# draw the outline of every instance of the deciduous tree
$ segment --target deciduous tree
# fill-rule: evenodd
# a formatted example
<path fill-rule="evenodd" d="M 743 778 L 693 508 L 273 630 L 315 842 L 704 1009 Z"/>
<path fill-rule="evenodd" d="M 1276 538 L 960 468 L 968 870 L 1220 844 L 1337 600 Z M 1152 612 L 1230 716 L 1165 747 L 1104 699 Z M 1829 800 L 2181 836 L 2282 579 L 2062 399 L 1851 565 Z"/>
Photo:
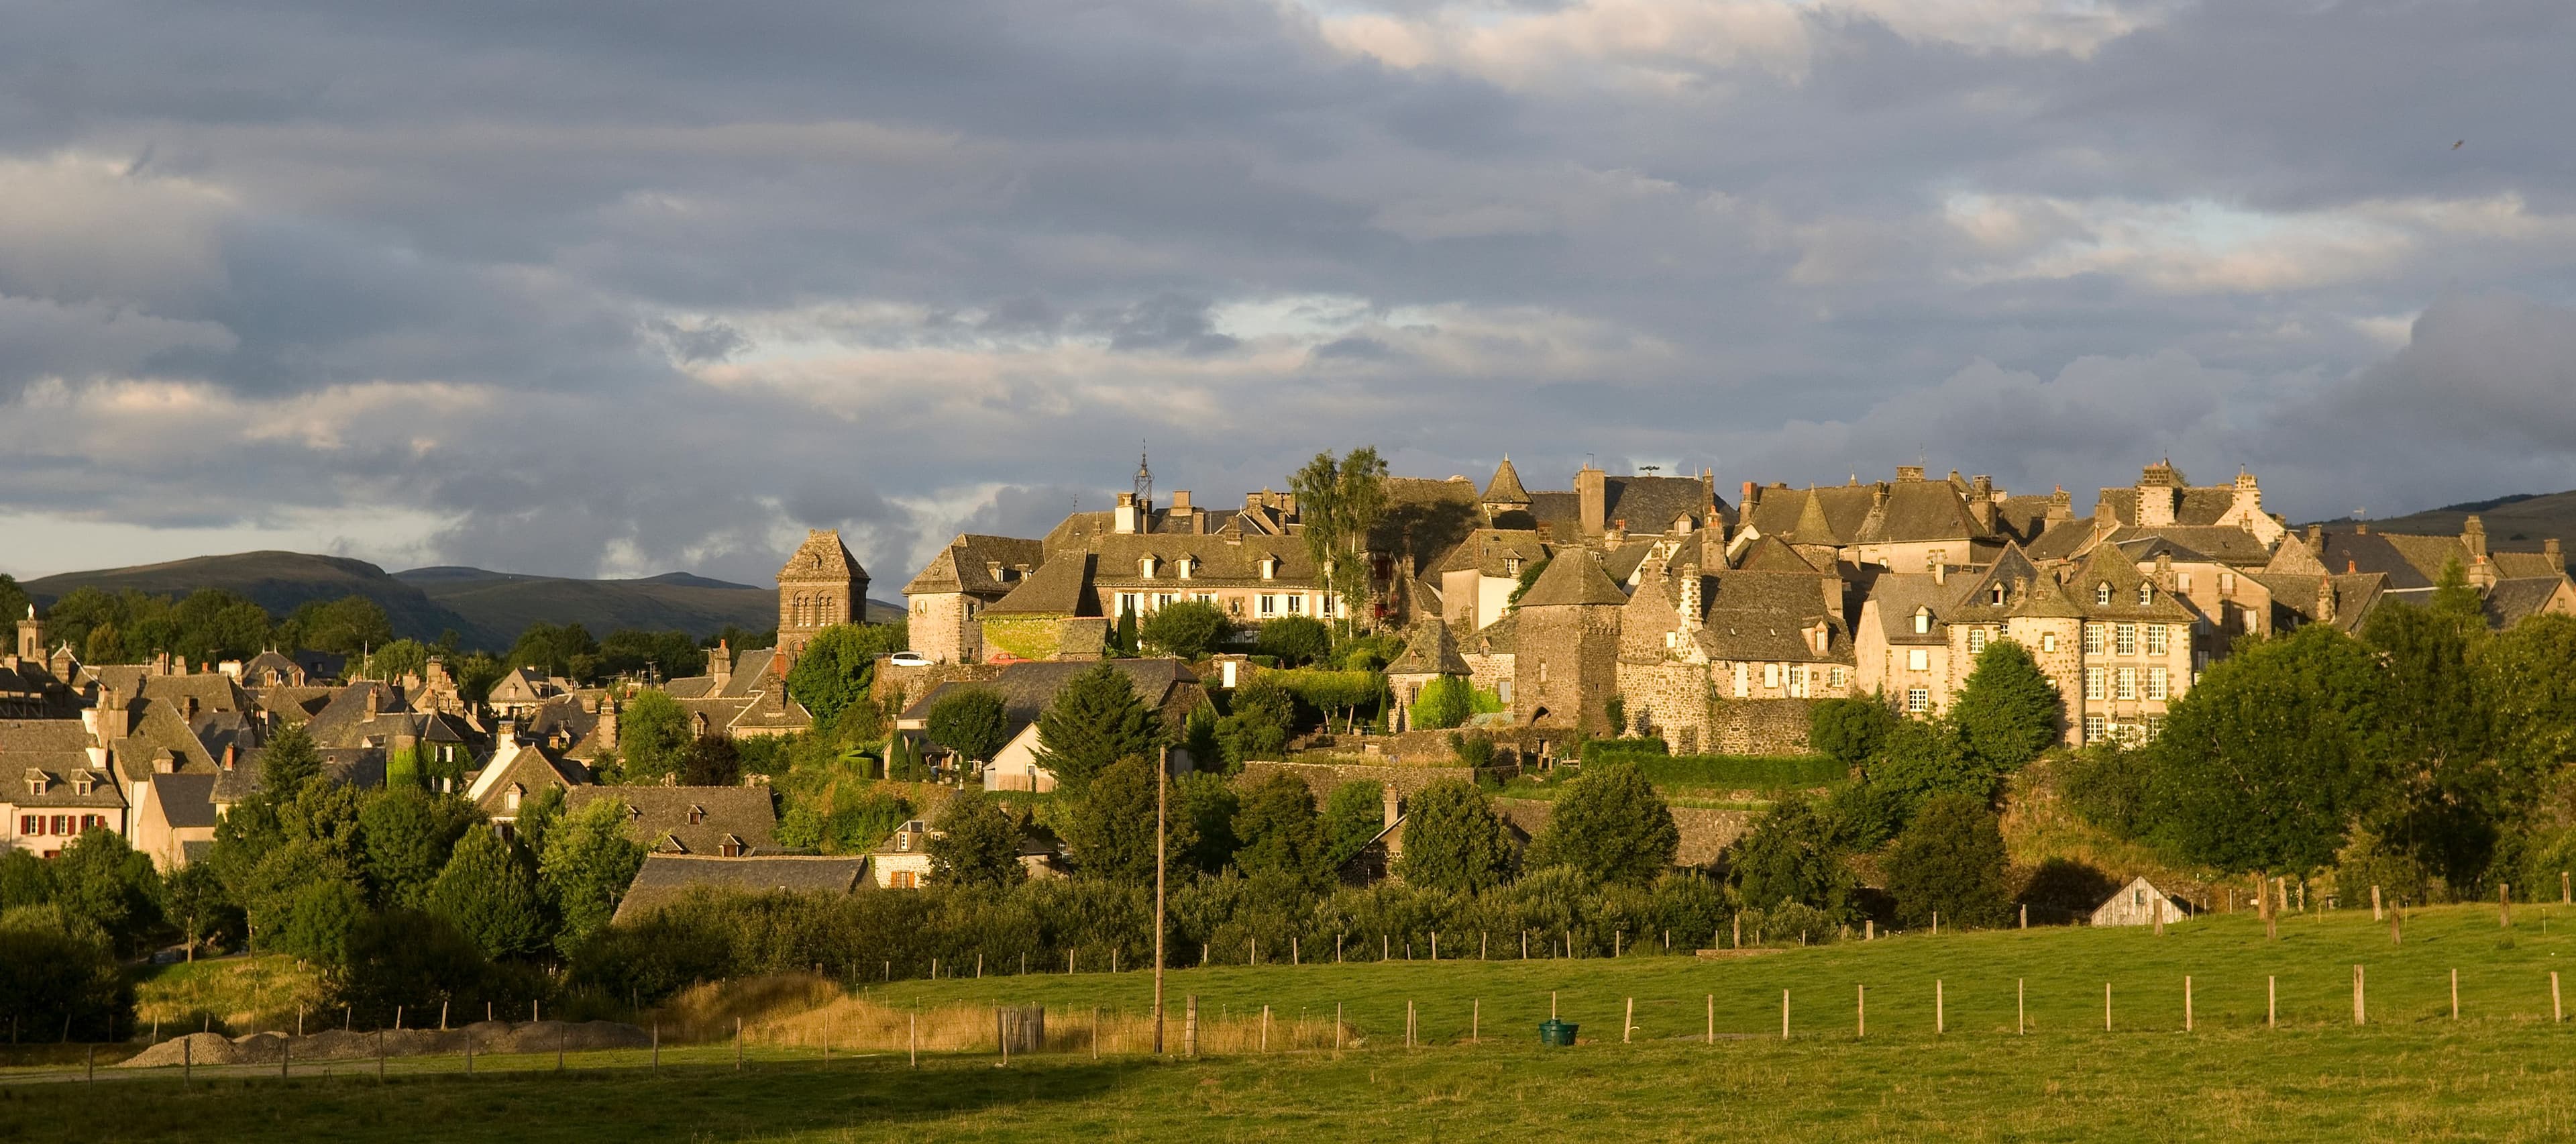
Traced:
<path fill-rule="evenodd" d="M 1040 747 L 1037 761 L 1055 776 L 1059 789 L 1075 800 L 1083 797 L 1094 777 L 1122 758 L 1152 756 L 1161 739 L 1161 729 L 1125 674 L 1106 661 L 1077 674 L 1065 683 L 1039 719 Z"/>
<path fill-rule="evenodd" d="M 1513 873 L 1515 855 L 1487 796 L 1465 780 L 1445 779 L 1427 785 L 1407 799 L 1403 827 L 1404 847 L 1393 871 L 1409 885 L 1461 893 L 1477 892 L 1502 884 Z"/>
<path fill-rule="evenodd" d="M 1680 835 L 1668 805 L 1634 764 L 1609 761 L 1587 765 L 1556 799 L 1548 826 L 1532 844 L 1528 859 L 1530 866 L 1571 865 L 1602 881 L 1647 884 L 1671 868 Z"/>
<path fill-rule="evenodd" d="M 1980 800 L 1961 794 L 1943 794 L 1927 800 L 1898 838 L 1885 863 L 1888 893 L 1895 898 L 1899 920 L 1911 926 L 1928 925 L 1935 914 L 1959 926 L 1992 926 L 2004 924 L 2010 912 L 2010 896 L 2005 880 L 2005 850 L 1998 817 Z"/>
<path fill-rule="evenodd" d="M 963 886 L 1008 887 L 1025 879 L 1026 871 L 1018 856 L 1023 831 L 1020 822 L 978 787 L 971 786 L 954 793 L 933 824 L 928 848 L 933 882 Z"/>

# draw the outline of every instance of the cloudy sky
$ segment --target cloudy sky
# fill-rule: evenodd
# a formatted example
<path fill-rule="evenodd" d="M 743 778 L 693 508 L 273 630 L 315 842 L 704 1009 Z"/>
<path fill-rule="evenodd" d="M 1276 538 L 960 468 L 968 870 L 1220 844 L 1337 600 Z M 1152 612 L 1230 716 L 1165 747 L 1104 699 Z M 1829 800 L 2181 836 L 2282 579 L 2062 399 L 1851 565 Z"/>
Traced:
<path fill-rule="evenodd" d="M 1568 487 L 1576 465 L 1714 467 L 1721 481 L 1837 482 L 1915 462 L 2089 495 L 2164 454 L 2205 483 L 2253 466 L 2273 508 L 2299 519 L 2576 487 L 2576 174 L 2565 117 L 2576 96 L 2576 7 L 2559 0 L 2393 3 L 2116 0 L 1174 0 L 298 3 L 0 0 L 0 569 L 24 575 L 268 547 L 570 575 L 692 571 L 763 583 L 808 527 L 841 527 L 889 597 L 930 549 L 958 530 L 1035 533 L 1072 506 L 1103 507 L 1149 440 L 1160 484 L 1221 501 L 1283 480 L 1306 455 L 1374 443 L 1409 475 L 1484 477 L 1507 451 L 1534 487 Z"/>

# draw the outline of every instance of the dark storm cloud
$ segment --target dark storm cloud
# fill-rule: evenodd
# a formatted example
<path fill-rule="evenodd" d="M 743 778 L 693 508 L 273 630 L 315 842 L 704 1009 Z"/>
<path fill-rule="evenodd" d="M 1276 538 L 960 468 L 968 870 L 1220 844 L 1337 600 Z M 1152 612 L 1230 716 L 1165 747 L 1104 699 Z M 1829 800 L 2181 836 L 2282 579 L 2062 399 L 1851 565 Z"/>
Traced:
<path fill-rule="evenodd" d="M 2568 6 L 2524 0 L 2460 4 L 1675 3 L 1646 21 L 1576 4 L 1395 0 L 1377 5 L 763 2 L 723 7 L 562 4 L 0 4 L 0 445 L 0 513 L 145 525 L 350 530 L 366 555 L 368 519 L 419 520 L 408 556 L 549 572 L 692 570 L 758 581 L 809 526 L 838 526 L 884 582 L 960 529 L 1032 534 L 1126 480 L 1142 437 L 1164 482 L 1213 503 L 1270 484 L 1316 450 L 1377 441 L 1410 472 L 1483 476 L 1506 447 L 1544 484 L 1583 460 L 1716 467 L 1721 481 L 1871 477 L 1918 456 L 2032 487 L 2110 483 L 2168 452 L 2200 478 L 2249 463 L 2286 512 L 2391 509 L 2576 483 L 2563 342 L 2576 224 L 2555 110 L 2576 93 Z M 1408 49 L 1367 19 L 1419 32 Z"/>

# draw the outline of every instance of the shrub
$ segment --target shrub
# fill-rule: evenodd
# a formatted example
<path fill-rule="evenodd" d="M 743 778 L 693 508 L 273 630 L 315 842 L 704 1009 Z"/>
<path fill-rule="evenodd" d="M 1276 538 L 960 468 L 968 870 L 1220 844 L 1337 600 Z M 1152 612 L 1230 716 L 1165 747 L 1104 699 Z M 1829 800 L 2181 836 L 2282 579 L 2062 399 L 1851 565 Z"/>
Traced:
<path fill-rule="evenodd" d="M 1161 654 L 1192 660 L 1203 658 L 1215 647 L 1229 641 L 1232 627 L 1224 612 L 1215 604 L 1192 601 L 1177 601 L 1161 607 L 1142 623 L 1139 634 L 1145 647 Z"/>
<path fill-rule="evenodd" d="M 2005 883 L 2005 851 L 1998 818 L 1981 801 L 1965 795 L 1947 794 L 1928 799 L 1899 837 L 1886 861 L 1888 891 L 1895 899 L 1899 920 L 1908 925 L 1923 926 L 1937 914 L 1963 927 L 2002 925 L 2010 912 L 2010 899 Z"/>
<path fill-rule="evenodd" d="M 2087 745 L 2054 765 L 2062 776 L 2062 793 L 2069 807 L 2084 821 L 2121 838 L 2138 838 L 2146 832 L 2152 774 L 2143 751 L 2125 748 L 2114 741 Z"/>
<path fill-rule="evenodd" d="M 1415 729 L 1432 730 L 1455 728 L 1465 723 L 1473 713 L 1473 688 L 1465 678 L 1444 675 L 1426 685 L 1416 699 L 1412 709 L 1412 722 Z"/>
<path fill-rule="evenodd" d="M 1843 851 L 1836 843 L 1827 822 L 1805 798 L 1792 796 L 1777 803 L 1727 850 L 1726 865 L 1740 901 L 1750 908 L 1770 909 L 1786 902 L 1813 906 L 1838 919 L 1848 916 L 1850 896 L 1857 885 Z"/>
<path fill-rule="evenodd" d="M 1259 623 L 1254 646 L 1262 654 L 1276 657 L 1280 663 L 1291 667 L 1302 666 L 1327 658 L 1331 649 L 1330 629 L 1318 619 L 1300 616 L 1286 616 Z"/>
<path fill-rule="evenodd" d="M 1604 881 L 1644 883 L 1669 870 L 1679 843 L 1679 832 L 1669 808 L 1636 766 L 1622 762 L 1586 768 L 1555 801 L 1547 828 L 1532 844 L 1529 860 L 1533 866 L 1568 864 Z"/>
<path fill-rule="evenodd" d="M 1654 754 L 1613 756 L 1627 762 L 1659 786 L 1686 786 L 1741 790 L 1785 790 L 1822 788 L 1844 778 L 1847 771 L 1839 761 L 1822 756 L 1739 756 L 1717 755 L 1670 756 Z"/>
<path fill-rule="evenodd" d="M 969 760 L 988 761 L 1005 744 L 1008 733 L 1008 717 L 1004 702 L 997 693 L 987 688 L 970 687 L 955 690 L 937 700 L 928 714 L 926 730 L 930 740 Z"/>
<path fill-rule="evenodd" d="M 1410 885 L 1460 892 L 1474 892 L 1499 884 L 1511 875 L 1514 856 L 1489 799 L 1472 785 L 1455 779 L 1430 783 L 1407 800 L 1403 851 L 1394 871 Z"/>
<path fill-rule="evenodd" d="M 1810 744 L 1816 751 L 1849 767 L 1861 765 L 1881 752 L 1896 723 L 1902 718 L 1880 698 L 1831 698 L 1817 703 L 1810 710 Z"/>
<path fill-rule="evenodd" d="M 1581 744 L 1579 757 L 1583 764 L 1642 756 L 1662 756 L 1670 754 L 1666 740 L 1658 737 L 1588 739 Z"/>
<path fill-rule="evenodd" d="M 1357 780 L 1340 784 L 1326 799 L 1322 814 L 1328 864 L 1336 870 L 1352 858 L 1384 829 L 1384 789 L 1380 782 Z"/>

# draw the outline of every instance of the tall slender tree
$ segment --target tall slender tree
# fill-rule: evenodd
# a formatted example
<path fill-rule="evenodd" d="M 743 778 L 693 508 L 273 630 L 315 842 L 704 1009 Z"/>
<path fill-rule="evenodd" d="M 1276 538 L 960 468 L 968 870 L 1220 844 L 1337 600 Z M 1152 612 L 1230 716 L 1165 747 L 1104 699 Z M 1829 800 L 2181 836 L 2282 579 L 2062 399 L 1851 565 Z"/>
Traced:
<path fill-rule="evenodd" d="M 1372 446 L 1362 446 L 1337 459 L 1330 451 L 1320 453 L 1291 477 L 1291 490 L 1296 494 L 1303 538 L 1328 591 L 1341 600 L 1346 618 L 1354 624 L 1366 611 L 1372 590 L 1366 559 L 1367 538 L 1388 510 L 1387 465 Z"/>

